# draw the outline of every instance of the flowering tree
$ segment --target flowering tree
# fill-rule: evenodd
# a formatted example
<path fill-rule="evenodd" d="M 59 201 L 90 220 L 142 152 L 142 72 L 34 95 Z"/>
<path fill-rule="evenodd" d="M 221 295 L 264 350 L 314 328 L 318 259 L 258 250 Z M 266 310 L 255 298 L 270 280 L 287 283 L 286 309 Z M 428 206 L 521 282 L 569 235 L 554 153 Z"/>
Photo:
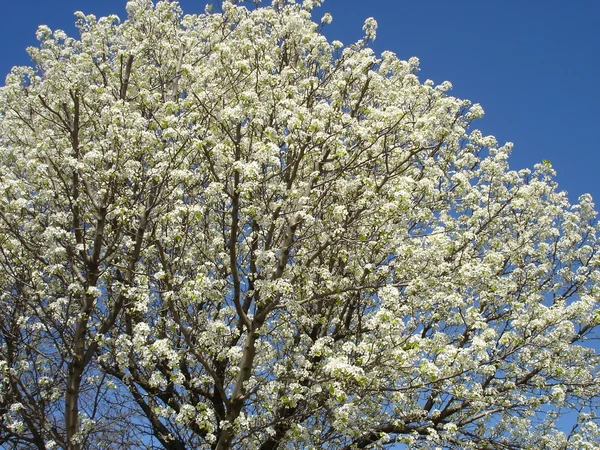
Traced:
<path fill-rule="evenodd" d="M 418 82 L 418 60 L 401 61 L 390 51 L 377 57 L 369 47 L 377 27 L 373 19 L 365 21 L 365 38 L 350 46 L 328 42 L 310 16 L 314 2 L 274 1 L 272 6 L 248 9 L 225 0 L 221 12 L 182 16 L 177 2 L 134 0 L 127 3 L 128 19 L 121 24 L 115 15 L 101 19 L 76 13 L 80 39 L 40 26 L 40 46 L 29 50 L 35 66 L 14 68 L 0 92 L 0 382 L 0 447 L 8 449 L 160 448 L 171 449 L 341 449 L 378 448 L 403 443 L 412 448 L 540 449 L 593 448 L 600 444 L 596 422 L 600 384 L 598 357 L 589 342 L 600 323 L 600 246 L 593 204 L 587 195 L 574 206 L 556 188 L 549 162 L 516 173 L 507 166 L 509 150 L 470 126 L 483 109 L 447 95 L 450 83 Z M 559 419 L 565 414 L 577 422 L 566 427 Z"/>

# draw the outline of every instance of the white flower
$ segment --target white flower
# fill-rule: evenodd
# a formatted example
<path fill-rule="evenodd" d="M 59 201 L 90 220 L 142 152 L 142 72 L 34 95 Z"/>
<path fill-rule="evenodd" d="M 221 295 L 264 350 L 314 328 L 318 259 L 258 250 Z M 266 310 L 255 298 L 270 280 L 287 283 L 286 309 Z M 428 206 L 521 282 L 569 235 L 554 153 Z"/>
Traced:
<path fill-rule="evenodd" d="M 51 36 L 52 32 L 50 28 L 48 26 L 44 25 L 40 25 L 37 30 L 36 33 L 36 38 L 40 41 L 47 39 Z"/>
<path fill-rule="evenodd" d="M 18 403 L 15 403 L 11 404 L 10 409 L 11 412 L 17 412 L 23 409 L 24 409 L 24 407 L 22 403 L 16 402 Z"/>
<path fill-rule="evenodd" d="M 331 14 L 329 13 L 325 13 L 321 19 L 321 23 L 324 24 L 329 24 L 332 22 L 333 18 Z"/>
<path fill-rule="evenodd" d="M 471 107 L 468 113 L 467 114 L 467 118 L 470 120 L 478 119 L 484 117 L 484 111 L 480 104 L 476 103 L 471 106 Z"/>
<path fill-rule="evenodd" d="M 365 32 L 365 37 L 370 40 L 375 40 L 376 36 L 377 27 L 378 25 L 376 21 L 373 17 L 370 17 L 365 20 L 362 30 Z"/>
<path fill-rule="evenodd" d="M 162 375 L 160 372 L 153 372 L 149 380 L 148 381 L 149 385 L 154 388 L 158 387 L 161 388 L 165 388 L 167 385 L 167 381 Z"/>

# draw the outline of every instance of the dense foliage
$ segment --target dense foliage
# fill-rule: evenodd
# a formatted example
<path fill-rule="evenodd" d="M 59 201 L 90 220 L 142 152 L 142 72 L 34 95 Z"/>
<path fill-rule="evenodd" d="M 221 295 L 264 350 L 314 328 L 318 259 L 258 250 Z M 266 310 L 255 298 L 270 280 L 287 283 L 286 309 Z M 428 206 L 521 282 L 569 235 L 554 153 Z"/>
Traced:
<path fill-rule="evenodd" d="M 314 2 L 275 1 L 272 6 L 246 7 L 225 1 L 218 12 L 183 16 L 176 2 L 131 0 L 123 23 L 115 16 L 98 19 L 77 12 L 78 40 L 44 26 L 38 30 L 39 48 L 29 48 L 34 67 L 15 67 L 0 92 L 0 435 L 0 447 L 7 449 L 70 449 L 333 449 L 376 448 L 402 441 L 411 448 L 496 449 L 598 448 L 599 359 L 591 342 L 599 325 L 600 261 L 596 213 L 588 195 L 573 206 L 556 187 L 549 162 L 517 172 L 508 168 L 509 146 L 501 146 L 471 126 L 483 109 L 447 94 L 451 84 L 417 80 L 418 59 L 402 61 L 389 51 L 377 57 L 369 46 L 377 31 L 374 19 L 365 21 L 365 38 L 349 46 L 326 40 L 320 28 L 332 19 L 326 14 L 319 25 L 310 20 Z"/>

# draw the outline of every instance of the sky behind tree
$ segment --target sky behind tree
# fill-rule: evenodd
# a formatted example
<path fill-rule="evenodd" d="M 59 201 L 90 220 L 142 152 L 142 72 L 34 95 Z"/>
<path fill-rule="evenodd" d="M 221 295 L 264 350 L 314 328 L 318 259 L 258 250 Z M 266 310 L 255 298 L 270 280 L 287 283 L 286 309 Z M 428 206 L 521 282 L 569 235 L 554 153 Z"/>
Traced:
<path fill-rule="evenodd" d="M 600 190 L 597 174 L 600 164 L 600 145 L 597 133 L 600 120 L 600 34 L 597 27 L 600 19 L 600 2 L 589 0 L 566 2 L 557 0 L 486 2 L 471 0 L 452 2 L 441 0 L 406 1 L 388 0 L 328 0 L 314 13 L 317 21 L 325 11 L 333 14 L 333 22 L 323 30 L 329 39 L 338 39 L 347 45 L 361 38 L 363 21 L 372 15 L 379 23 L 377 38 L 373 45 L 377 54 L 388 49 L 404 59 L 417 55 L 421 62 L 420 79 L 432 78 L 437 84 L 449 79 L 454 87 L 450 94 L 482 104 L 487 116 L 474 125 L 486 134 L 495 135 L 500 143 L 510 141 L 515 143 L 511 164 L 516 169 L 528 167 L 543 160 L 550 160 L 557 172 L 560 189 L 567 190 L 572 201 L 587 191 L 599 200 Z M 125 19 L 125 0 L 60 0 L 56 1 L 30 0 L 25 5 L 20 2 L 6 2 L 3 6 L 4 23 L 0 30 L 3 44 L 0 48 L 0 73 L 4 76 L 12 66 L 28 64 L 27 46 L 36 45 L 35 30 L 41 24 L 63 29 L 72 35 L 76 33 L 73 12 L 77 10 L 102 16 L 114 13 Z M 184 13 L 198 13 L 204 10 L 205 0 L 181 0 Z"/>

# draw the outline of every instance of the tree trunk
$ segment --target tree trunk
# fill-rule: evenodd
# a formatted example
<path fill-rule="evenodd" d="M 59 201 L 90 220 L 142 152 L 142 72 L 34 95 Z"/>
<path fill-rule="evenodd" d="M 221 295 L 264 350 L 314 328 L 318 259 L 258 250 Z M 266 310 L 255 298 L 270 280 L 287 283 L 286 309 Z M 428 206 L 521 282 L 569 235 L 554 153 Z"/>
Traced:
<path fill-rule="evenodd" d="M 73 358 L 68 368 L 65 402 L 65 420 L 67 439 L 67 450 L 81 450 L 82 447 L 77 435 L 79 431 L 79 410 L 78 405 L 82 375 L 86 365 L 85 356 L 85 339 L 88 321 L 87 314 L 83 314 L 77 325 L 74 336 L 73 345 Z"/>
<path fill-rule="evenodd" d="M 231 399 L 230 406 L 226 417 L 228 422 L 227 428 L 222 430 L 221 434 L 217 443 L 216 450 L 226 450 L 230 449 L 233 436 L 233 423 L 238 418 L 240 413 L 243 408 L 245 399 L 245 392 L 244 383 L 251 377 L 256 348 L 256 340 L 258 336 L 258 329 L 262 326 L 263 320 L 254 319 L 252 329 L 248 331 L 245 344 L 239 372 Z"/>
<path fill-rule="evenodd" d="M 79 412 L 78 405 L 80 386 L 83 370 L 83 362 L 76 357 L 69 365 L 66 393 L 65 410 L 65 418 L 67 437 L 67 450 L 81 450 L 81 444 L 74 439 L 79 431 Z"/>

